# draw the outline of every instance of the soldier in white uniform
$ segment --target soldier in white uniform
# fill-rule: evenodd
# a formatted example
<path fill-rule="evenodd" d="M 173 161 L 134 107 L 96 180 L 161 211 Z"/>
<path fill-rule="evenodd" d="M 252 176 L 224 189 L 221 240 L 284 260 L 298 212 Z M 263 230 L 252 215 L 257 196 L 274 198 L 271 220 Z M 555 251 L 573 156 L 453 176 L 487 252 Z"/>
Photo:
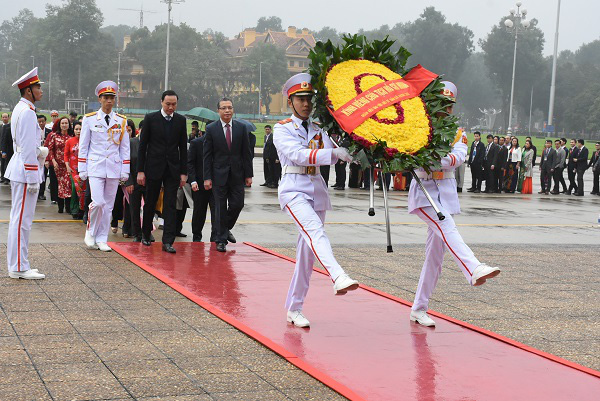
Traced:
<path fill-rule="evenodd" d="M 38 124 L 34 103 L 42 99 L 43 93 L 40 81 L 36 67 L 13 83 L 21 92 L 21 98 L 15 107 L 12 116 L 12 135 L 14 154 L 6 168 L 5 177 L 10 180 L 11 190 L 11 209 L 7 245 L 7 261 L 10 278 L 33 279 L 41 279 L 46 278 L 44 274 L 39 273 L 37 269 L 31 269 L 28 257 L 28 243 L 40 185 L 42 181 L 44 161 L 48 153 L 48 149 L 41 146 L 42 132 Z"/>
<path fill-rule="evenodd" d="M 500 269 L 479 262 L 472 251 L 465 243 L 458 231 L 452 216 L 460 213 L 460 208 L 455 177 L 455 169 L 465 161 L 467 153 L 467 137 L 463 131 L 459 130 L 452 146 L 452 151 L 441 160 L 441 169 L 428 174 L 423 168 L 416 171 L 424 186 L 445 218 L 441 222 L 431 205 L 417 183 L 413 180 L 410 187 L 408 199 L 408 212 L 418 215 L 428 226 L 428 233 L 426 247 L 426 255 L 410 316 L 410 320 L 426 326 L 432 326 L 436 324 L 427 314 L 429 300 L 435 289 L 442 267 L 445 251 L 449 250 L 456 263 L 463 272 L 470 285 L 479 286 L 500 273 Z M 444 80 L 445 89 L 444 94 L 454 102 L 456 101 L 457 89 L 453 83 Z M 446 110 L 447 114 L 452 114 L 452 106 Z"/>
<path fill-rule="evenodd" d="M 334 258 L 329 240 L 324 231 L 325 211 L 331 209 L 327 186 L 319 172 L 319 166 L 335 164 L 338 160 L 353 161 L 347 150 L 336 146 L 327 133 L 311 120 L 313 88 L 310 82 L 310 74 L 302 73 L 291 77 L 284 86 L 283 93 L 294 113 L 291 118 L 279 122 L 274 128 L 273 138 L 282 168 L 282 177 L 278 190 L 280 205 L 297 225 L 299 232 L 297 243 L 296 266 L 286 300 L 287 321 L 299 327 L 309 327 L 310 323 L 302 313 L 303 303 L 309 288 L 309 281 L 315 260 L 319 261 L 327 271 L 334 284 L 334 295 L 342 295 L 358 287 L 358 282 L 350 278 Z"/>
<path fill-rule="evenodd" d="M 78 168 L 82 180 L 89 178 L 89 183 L 92 200 L 89 208 L 86 233 L 84 241 L 89 248 L 105 251 L 112 251 L 107 243 L 112 211 L 119 182 L 124 182 L 128 180 L 130 169 L 130 153 L 129 136 L 126 130 L 127 121 L 126 117 L 112 111 L 114 104 L 117 87 L 116 83 L 112 81 L 102 81 L 95 90 L 102 107 L 96 112 L 87 114 L 83 119 L 79 145 Z"/>

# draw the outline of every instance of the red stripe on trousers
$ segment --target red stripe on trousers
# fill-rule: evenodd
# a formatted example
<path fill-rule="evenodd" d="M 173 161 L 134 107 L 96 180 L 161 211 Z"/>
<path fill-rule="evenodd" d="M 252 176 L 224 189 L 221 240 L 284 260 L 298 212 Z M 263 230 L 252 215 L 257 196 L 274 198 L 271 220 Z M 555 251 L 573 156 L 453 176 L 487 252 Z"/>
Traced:
<path fill-rule="evenodd" d="M 23 194 L 22 200 L 22 204 L 20 212 L 18 228 L 18 270 L 20 273 L 21 261 L 21 231 L 22 219 L 24 211 L 24 207 L 26 199 L 27 188 L 27 184 L 25 184 Z"/>
<path fill-rule="evenodd" d="M 328 270 L 325 265 L 324 265 L 316 252 L 315 248 L 314 248 L 312 239 L 306 230 L 296 217 L 289 207 L 289 206 L 286 205 L 286 207 L 296 222 L 298 224 L 309 239 L 310 241 L 310 245 L 313 252 L 319 262 L 325 269 L 330 276 L 331 279 L 331 276 Z"/>
<path fill-rule="evenodd" d="M 427 214 L 423 209 L 424 208 L 419 208 L 419 209 L 430 221 L 434 223 L 440 232 L 442 236 L 444 242 L 448 248 L 456 258 L 460 261 L 463 266 L 472 277 L 472 274 L 466 265 L 458 256 L 450 246 L 447 241 L 445 236 L 440 226 L 429 216 Z"/>

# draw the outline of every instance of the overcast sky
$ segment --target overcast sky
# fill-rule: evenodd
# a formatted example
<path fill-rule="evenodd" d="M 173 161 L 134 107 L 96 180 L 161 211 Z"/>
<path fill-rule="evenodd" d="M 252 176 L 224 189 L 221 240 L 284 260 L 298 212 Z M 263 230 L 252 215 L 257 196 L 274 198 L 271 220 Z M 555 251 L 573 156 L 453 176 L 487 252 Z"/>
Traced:
<path fill-rule="evenodd" d="M 281 17 L 284 28 L 290 25 L 317 30 L 324 26 L 330 26 L 342 31 L 354 33 L 360 28 L 371 29 L 387 24 L 392 26 L 399 22 L 415 20 L 426 6 L 433 6 L 444 14 L 449 22 L 466 26 L 474 32 L 476 41 L 485 36 L 502 15 L 506 15 L 516 2 L 512 0 L 414 0 L 410 1 L 402 0 L 312 0 L 296 1 L 274 0 L 187 0 L 173 6 L 173 18 L 175 23 L 185 22 L 200 31 L 208 28 L 223 32 L 230 37 L 247 27 L 255 26 L 258 17 L 275 15 Z M 583 44 L 600 38 L 600 24 L 597 19 L 600 14 L 600 0 L 566 0 L 561 3 L 559 50 L 569 49 L 574 50 Z M 144 24 L 150 28 L 167 20 L 167 6 L 159 0 L 97 0 L 97 4 L 104 14 L 104 25 L 139 25 L 139 12 L 123 11 L 118 8 L 139 9 L 142 4 L 144 9 L 157 12 L 144 14 Z M 531 18 L 537 18 L 545 35 L 546 43 L 544 53 L 549 56 L 553 50 L 558 0 L 527 0 L 522 3 Z M 32 9 L 36 16 L 45 16 L 45 3 L 62 4 L 61 0 L 28 0 L 24 2 L 7 1 L 0 13 L 1 20 L 13 18 L 23 6 Z"/>

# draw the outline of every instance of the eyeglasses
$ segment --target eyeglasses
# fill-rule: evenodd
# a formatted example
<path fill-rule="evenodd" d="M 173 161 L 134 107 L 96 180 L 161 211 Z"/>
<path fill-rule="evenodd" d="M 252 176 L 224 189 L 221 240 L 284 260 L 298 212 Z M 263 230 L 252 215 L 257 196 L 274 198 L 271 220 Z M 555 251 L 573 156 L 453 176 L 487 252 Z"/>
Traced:
<path fill-rule="evenodd" d="M 228 106 L 224 107 L 219 107 L 220 110 L 233 110 L 233 107 L 231 106 Z"/>

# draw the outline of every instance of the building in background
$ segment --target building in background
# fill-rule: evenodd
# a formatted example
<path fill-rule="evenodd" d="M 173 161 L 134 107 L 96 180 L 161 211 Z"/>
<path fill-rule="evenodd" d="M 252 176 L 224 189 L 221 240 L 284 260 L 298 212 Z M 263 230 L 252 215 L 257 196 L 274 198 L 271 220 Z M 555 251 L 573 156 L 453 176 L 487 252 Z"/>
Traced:
<path fill-rule="evenodd" d="M 310 62 L 308 58 L 309 53 L 316 43 L 314 36 L 309 30 L 305 28 L 300 30 L 293 26 L 289 26 L 286 32 L 277 32 L 269 30 L 263 33 L 256 32 L 255 28 L 249 28 L 240 33 L 233 39 L 229 40 L 229 55 L 234 61 L 234 65 L 241 66 L 243 58 L 248 56 L 254 48 L 261 44 L 272 44 L 284 50 L 286 58 L 287 66 L 290 76 L 297 73 L 305 71 L 308 67 Z M 271 96 L 270 111 L 271 114 L 287 114 L 289 111 L 280 92 Z M 235 90 L 236 94 L 248 91 L 257 92 L 259 88 L 239 88 Z M 263 104 L 262 109 L 263 114 L 266 110 Z"/>

